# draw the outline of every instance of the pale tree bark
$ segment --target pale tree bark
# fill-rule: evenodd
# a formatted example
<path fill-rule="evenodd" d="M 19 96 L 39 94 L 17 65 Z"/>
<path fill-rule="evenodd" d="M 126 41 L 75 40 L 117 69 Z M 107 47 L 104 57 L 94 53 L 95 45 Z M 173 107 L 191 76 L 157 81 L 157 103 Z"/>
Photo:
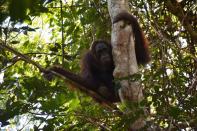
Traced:
<path fill-rule="evenodd" d="M 122 21 L 112 24 L 112 28 L 111 43 L 113 48 L 112 53 L 113 51 L 113 57 L 115 65 L 114 76 L 116 78 L 122 78 L 130 76 L 138 72 L 138 67 L 135 52 L 134 36 L 133 34 L 131 25 L 122 26 L 124 25 L 124 21 Z M 127 79 L 123 80 L 121 80 L 120 83 L 121 87 L 118 92 L 122 102 L 128 101 L 135 102 L 140 102 L 143 98 L 142 87 L 140 83 L 138 82 L 132 82 Z M 124 11 L 128 12 L 129 9 L 128 4 L 128 0 L 108 0 L 108 9 L 111 17 L 112 23 L 113 23 L 113 20 L 117 14 Z M 144 118 L 140 116 L 135 122 L 131 124 L 131 129 L 136 130 L 142 128 L 145 124 Z"/>

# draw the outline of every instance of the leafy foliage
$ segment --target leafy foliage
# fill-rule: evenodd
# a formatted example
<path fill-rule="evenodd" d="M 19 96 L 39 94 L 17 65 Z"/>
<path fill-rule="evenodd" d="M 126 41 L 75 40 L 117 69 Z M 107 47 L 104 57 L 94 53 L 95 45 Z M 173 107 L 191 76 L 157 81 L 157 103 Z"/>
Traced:
<path fill-rule="evenodd" d="M 142 112 L 141 105 L 147 107 L 147 128 L 151 128 L 163 130 L 197 129 L 197 123 L 197 63 L 196 59 L 197 29 L 197 11 L 196 1 L 183 1 L 179 2 L 172 0 L 165 1 L 157 0 L 143 2 L 145 1 L 130 1 L 131 11 L 137 18 L 150 42 L 150 47 L 152 58 L 151 63 L 145 68 L 141 70 L 141 75 L 136 78 L 141 77 L 144 86 L 145 100 L 139 105 L 135 103 L 126 106 L 132 109 L 137 106 L 140 107 L 126 114 L 120 114 L 115 111 L 102 107 L 94 102 L 91 98 L 81 92 L 70 89 L 69 84 L 57 78 L 50 82 L 46 81 L 42 76 L 41 72 L 34 66 L 24 61 L 12 53 L 3 48 L 0 48 L 0 119 L 3 128 L 29 129 L 40 130 L 38 129 L 49 130 L 103 130 L 126 130 L 130 122 L 134 121 Z M 84 52 L 89 48 L 92 41 L 96 39 L 105 39 L 110 40 L 110 33 L 111 23 L 107 8 L 107 1 L 97 0 L 92 1 L 84 0 L 71 1 L 63 2 L 62 10 L 60 0 L 2 0 L 0 3 L 0 44 L 5 43 L 20 52 L 30 57 L 30 58 L 44 67 L 47 67 L 56 64 L 62 64 L 65 68 L 77 73 L 79 72 L 79 68 L 80 59 Z M 124 112 L 125 110 L 124 105 L 118 104 L 119 109 Z M 27 119 L 25 123 L 20 121 Z"/>

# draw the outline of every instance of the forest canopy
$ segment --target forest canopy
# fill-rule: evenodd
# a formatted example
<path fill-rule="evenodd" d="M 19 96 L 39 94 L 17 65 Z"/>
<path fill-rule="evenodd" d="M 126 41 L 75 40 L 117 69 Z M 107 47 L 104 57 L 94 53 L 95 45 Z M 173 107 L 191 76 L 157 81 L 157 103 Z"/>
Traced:
<path fill-rule="evenodd" d="M 113 110 L 103 107 L 86 94 L 76 90 L 70 89 L 70 84 L 57 77 L 50 82 L 44 79 L 42 72 L 33 64 L 6 48 L 0 46 L 0 129 L 31 130 L 125 130 L 129 128 L 130 123 L 136 120 L 141 112 L 141 107 L 145 107 L 146 111 L 146 126 L 144 130 L 148 129 L 163 130 L 193 130 L 197 129 L 197 29 L 197 1 L 175 0 L 154 0 L 150 1 L 146 0 L 129 0 L 129 10 L 137 19 L 145 35 L 149 41 L 149 49 L 151 53 L 151 61 L 145 67 L 140 68 L 139 75 L 134 76 L 142 83 L 143 87 L 144 99 L 140 104 L 132 103 L 129 108 L 138 107 L 130 113 L 124 114 L 120 114 Z M 107 1 L 103 0 L 42 0 L 0 0 L 0 45 L 6 45 L 19 52 L 44 68 L 54 65 L 61 65 L 65 68 L 77 74 L 80 72 L 80 61 L 84 54 L 90 47 L 92 42 L 99 39 L 111 40 L 111 21 L 107 6 Z M 115 105 L 119 110 L 124 112 L 125 108 L 121 103 Z"/>

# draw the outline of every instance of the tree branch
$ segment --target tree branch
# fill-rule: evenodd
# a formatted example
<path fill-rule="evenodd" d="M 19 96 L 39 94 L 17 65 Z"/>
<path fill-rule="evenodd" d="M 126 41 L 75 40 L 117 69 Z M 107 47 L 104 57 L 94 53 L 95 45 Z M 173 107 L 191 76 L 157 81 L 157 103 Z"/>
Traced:
<path fill-rule="evenodd" d="M 5 44 L 4 45 L 2 41 L 0 44 L 0 48 L 5 49 L 10 52 L 21 58 L 22 60 L 26 61 L 26 62 L 31 64 L 38 68 L 40 71 L 40 72 L 44 73 L 49 72 L 56 76 L 58 76 L 65 80 L 66 82 L 70 83 L 75 86 L 83 92 L 84 92 L 88 95 L 92 97 L 97 99 L 102 102 L 101 104 L 105 107 L 106 107 L 112 110 L 116 110 L 117 111 L 116 113 L 120 115 L 122 115 L 122 112 L 113 104 L 109 102 L 101 96 L 99 95 L 95 92 L 91 90 L 89 90 L 83 86 L 76 83 L 75 82 L 65 78 L 66 77 L 54 71 L 50 70 L 48 70 L 44 68 L 39 64 L 32 60 L 31 59 L 31 58 L 17 51 L 11 47 Z"/>

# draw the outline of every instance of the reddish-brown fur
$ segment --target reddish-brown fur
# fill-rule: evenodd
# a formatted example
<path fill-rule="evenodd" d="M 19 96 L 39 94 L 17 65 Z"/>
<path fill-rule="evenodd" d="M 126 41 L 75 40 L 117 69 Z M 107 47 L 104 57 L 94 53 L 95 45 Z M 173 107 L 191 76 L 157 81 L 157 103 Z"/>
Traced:
<path fill-rule="evenodd" d="M 143 65 L 149 62 L 150 61 L 150 57 L 148 47 L 148 41 L 145 37 L 143 32 L 139 25 L 139 23 L 138 23 L 136 18 L 134 16 L 127 12 L 121 12 L 121 13 L 117 15 L 114 19 L 113 23 L 115 23 L 123 20 L 124 21 L 128 22 L 132 26 L 134 35 L 135 37 L 135 47 L 137 62 L 138 64 L 142 64 Z"/>
<path fill-rule="evenodd" d="M 95 41 L 92 46 L 91 48 L 92 49 L 88 51 L 82 60 L 81 66 L 81 75 L 78 75 L 64 69 L 58 66 L 54 66 L 51 68 L 49 69 L 51 70 L 62 75 L 76 83 L 83 86 L 84 87 L 95 92 L 99 95 L 103 97 L 106 101 L 111 102 L 111 103 L 120 101 L 116 91 L 115 90 L 115 86 L 113 80 L 113 72 L 114 68 L 112 56 L 112 52 L 111 45 L 105 41 L 101 40 L 99 41 Z M 111 59 L 111 64 L 107 66 L 104 67 L 101 63 L 97 56 L 98 55 L 95 50 L 97 44 L 101 44 L 99 43 L 103 43 L 107 46 Z M 103 102 L 92 96 L 97 102 Z"/>
<path fill-rule="evenodd" d="M 87 52 L 85 56 L 82 60 L 81 69 L 81 76 L 85 79 L 91 84 L 93 89 L 91 90 L 96 90 L 108 100 L 112 102 L 116 102 L 119 101 L 119 97 L 117 95 L 115 90 L 115 86 L 113 82 L 113 76 L 114 64 L 113 62 L 111 45 L 107 42 L 103 40 L 98 40 L 100 41 L 95 41 L 92 45 L 91 50 Z M 111 59 L 111 65 L 104 67 L 96 56 L 98 55 L 95 50 L 97 44 L 99 44 L 100 43 L 105 43 L 105 45 L 107 45 Z"/>

